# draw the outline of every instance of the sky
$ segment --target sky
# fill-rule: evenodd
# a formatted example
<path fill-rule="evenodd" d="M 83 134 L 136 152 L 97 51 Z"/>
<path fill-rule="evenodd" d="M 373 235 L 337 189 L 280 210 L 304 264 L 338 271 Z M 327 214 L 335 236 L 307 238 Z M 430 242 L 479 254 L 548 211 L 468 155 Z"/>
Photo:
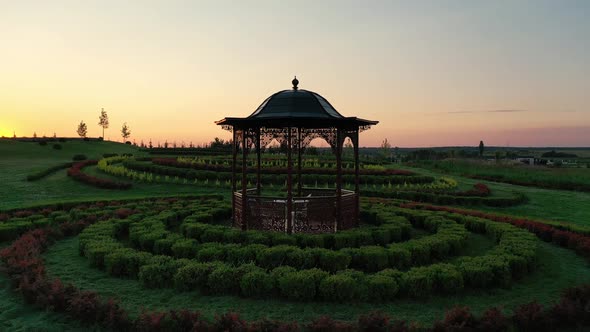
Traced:
<path fill-rule="evenodd" d="M 322 94 L 342 115 L 381 121 L 361 136 L 360 146 L 378 146 L 386 137 L 393 147 L 476 146 L 482 139 L 487 146 L 590 146 L 590 1 L 511 1 L 331 1 L 275 1 L 170 1 L 52 1 L 0 0 L 0 135 L 76 136 L 77 125 L 83 120 L 88 126 L 88 135 L 94 138 L 103 134 L 97 120 L 102 107 L 109 113 L 110 127 L 104 132 L 107 139 L 121 141 L 120 129 L 125 121 L 131 129 L 131 140 L 201 144 L 216 137 L 227 138 L 231 135 L 213 123 L 227 116 L 248 117 L 271 93 L 290 88 L 294 74 L 300 80 L 299 87 Z"/>

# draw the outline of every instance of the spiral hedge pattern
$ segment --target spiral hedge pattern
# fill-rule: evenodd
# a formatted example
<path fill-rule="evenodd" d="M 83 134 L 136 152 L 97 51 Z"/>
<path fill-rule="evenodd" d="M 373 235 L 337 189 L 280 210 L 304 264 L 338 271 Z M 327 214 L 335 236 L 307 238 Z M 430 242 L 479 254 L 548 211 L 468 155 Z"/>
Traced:
<path fill-rule="evenodd" d="M 284 301 L 315 302 L 386 302 L 401 298 L 422 298 L 437 294 L 452 294 L 474 290 L 509 286 L 525 275 L 535 273 L 539 238 L 586 253 L 587 236 L 540 225 L 503 218 L 492 221 L 492 216 L 451 209 L 438 211 L 416 210 L 416 207 L 436 210 L 433 206 L 406 205 L 398 206 L 387 200 L 368 199 L 362 205 L 362 223 L 360 228 L 333 234 L 311 235 L 238 230 L 227 226 L 230 209 L 221 196 L 209 195 L 196 197 L 84 203 L 66 203 L 38 208 L 0 213 L 0 230 L 3 240 L 12 240 L 24 234 L 0 253 L 5 270 L 27 302 L 67 313 L 82 321 L 123 330 L 161 330 L 165 325 L 158 318 L 165 317 L 170 330 L 190 330 L 189 326 L 213 326 L 193 312 L 143 313 L 135 319 L 130 318 L 122 307 L 112 300 L 105 302 L 91 291 L 81 291 L 70 285 L 48 279 L 40 254 L 56 240 L 78 234 L 79 252 L 95 268 L 102 269 L 113 277 L 136 279 L 145 288 L 171 288 L 176 292 L 190 292 L 210 296 L 227 295 L 261 299 L 278 298 Z M 515 326 L 550 327 L 584 323 L 585 289 L 572 290 L 548 313 L 534 303 L 520 306 L 513 318 Z M 464 318 L 446 318 L 442 325 L 469 324 L 480 328 L 491 323 L 508 326 L 501 313 L 490 309 L 478 320 L 461 308 L 447 314 Z M 471 232 L 489 237 L 494 245 L 478 256 L 464 255 L 463 249 Z M 216 317 L 214 330 L 223 330 L 226 323 L 248 325 L 232 313 Z M 319 319 L 311 323 L 310 331 L 322 326 L 333 328 L 351 326 L 330 319 Z M 359 318 L 359 331 L 370 321 L 369 327 L 387 320 L 387 316 L 370 315 Z M 275 326 L 270 329 L 299 330 L 296 324 L 260 321 L 251 326 Z"/>
<path fill-rule="evenodd" d="M 80 234 L 79 252 L 86 257 L 91 265 L 106 270 L 111 276 L 136 278 L 146 287 L 154 288 L 173 287 L 180 291 L 195 291 L 210 295 L 235 295 L 260 298 L 275 297 L 301 301 L 388 301 L 400 297 L 426 297 L 432 294 L 449 294 L 468 288 L 503 287 L 535 269 L 537 239 L 528 232 L 509 225 L 472 217 L 448 218 L 429 212 L 407 210 L 381 204 L 365 205 L 363 209 L 363 228 L 331 234 L 314 235 L 302 234 L 289 235 L 262 231 L 242 231 L 226 226 L 231 211 L 227 203 L 216 199 L 201 200 L 180 200 L 162 210 L 138 206 L 126 219 L 113 218 L 94 223 Z M 484 255 L 475 257 L 459 257 L 469 232 L 485 234 L 495 240 L 495 246 Z M 426 234 L 413 239 L 414 230 L 419 230 Z"/>

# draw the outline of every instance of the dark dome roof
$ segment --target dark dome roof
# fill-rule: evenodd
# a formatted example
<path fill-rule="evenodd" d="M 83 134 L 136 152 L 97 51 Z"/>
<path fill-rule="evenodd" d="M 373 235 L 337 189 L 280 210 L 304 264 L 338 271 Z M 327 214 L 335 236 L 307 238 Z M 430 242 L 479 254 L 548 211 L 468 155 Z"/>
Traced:
<path fill-rule="evenodd" d="M 343 119 L 342 115 L 336 111 L 332 105 L 327 100 L 317 93 L 306 90 L 295 89 L 280 91 L 267 98 L 248 118 L 266 119 L 275 118 L 306 118 L 329 119 Z"/>
<path fill-rule="evenodd" d="M 357 127 L 367 128 L 378 123 L 378 121 L 365 120 L 355 117 L 344 117 L 322 96 L 314 92 L 306 90 L 298 89 L 298 81 L 295 77 L 292 82 L 294 89 L 280 91 L 270 96 L 249 116 L 244 118 L 230 117 L 223 118 L 215 123 L 228 129 L 234 126 L 245 128 L 249 128 L 265 126 L 278 128 L 292 126 L 310 128 L 323 128 L 336 127 L 359 128 Z"/>

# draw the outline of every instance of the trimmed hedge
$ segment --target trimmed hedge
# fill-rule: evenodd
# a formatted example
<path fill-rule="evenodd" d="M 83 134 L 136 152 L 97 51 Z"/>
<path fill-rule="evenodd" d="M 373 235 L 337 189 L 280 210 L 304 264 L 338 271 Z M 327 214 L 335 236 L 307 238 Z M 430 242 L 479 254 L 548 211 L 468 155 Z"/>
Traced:
<path fill-rule="evenodd" d="M 67 170 L 67 175 L 71 177 L 77 181 L 94 186 L 99 188 L 108 189 L 119 189 L 121 190 L 130 189 L 132 185 L 131 183 L 121 182 L 105 179 L 99 178 L 86 174 L 82 172 L 82 168 L 92 165 L 95 165 L 99 162 L 96 160 L 88 160 L 76 163 L 75 163 Z"/>
<path fill-rule="evenodd" d="M 159 164 L 160 159 L 153 159 L 152 164 L 130 160 L 124 160 L 123 167 L 140 172 L 147 172 L 165 176 L 174 176 L 191 180 L 205 181 L 216 182 L 214 181 L 224 182 L 231 181 L 231 168 L 224 170 L 198 170 L 186 168 L 171 167 L 167 165 Z M 365 175 L 359 178 L 362 185 L 386 185 L 425 184 L 432 183 L 435 179 L 434 177 L 418 175 L 393 175 L 385 173 L 382 175 Z M 333 184 L 335 180 L 334 173 L 328 173 L 321 171 L 321 173 L 314 173 L 315 169 L 304 169 L 304 184 L 308 185 L 323 184 Z M 261 175 L 263 183 L 283 186 L 287 178 L 286 172 L 278 172 L 276 173 L 268 172 L 265 167 L 265 172 Z M 343 183 L 355 184 L 354 174 L 343 174 Z M 254 183 L 256 180 L 256 174 L 250 172 L 247 176 L 247 181 Z"/>
<path fill-rule="evenodd" d="M 26 303 L 36 304 L 48 309 L 68 314 L 84 323 L 92 325 L 100 325 L 108 329 L 148 331 L 159 330 L 191 331 L 196 328 L 207 330 L 267 330 L 300 331 L 299 326 L 295 323 L 284 323 L 265 320 L 249 323 L 241 320 L 237 314 L 229 313 L 217 317 L 213 323 L 203 319 L 198 312 L 189 312 L 185 310 L 164 312 L 143 312 L 134 320 L 130 320 L 128 313 L 112 300 L 104 301 L 93 291 L 81 291 L 68 284 L 64 285 L 59 279 L 50 280 L 46 274 L 41 254 L 53 240 L 61 238 L 70 229 L 63 224 L 58 232 L 47 228 L 31 231 L 0 252 L 0 257 L 6 266 L 5 273 L 14 280 L 13 286 L 18 288 Z M 569 329 L 579 329 L 590 324 L 586 310 L 590 304 L 590 285 L 567 289 L 556 304 L 547 310 L 535 302 L 522 305 L 516 309 L 511 317 L 506 317 L 496 308 L 487 309 L 481 317 L 474 317 L 467 308 L 455 308 L 446 312 L 444 320 L 434 322 L 433 331 L 457 331 L 470 330 L 503 331 L 512 329 L 546 331 Z M 318 331 L 357 330 L 361 331 L 396 330 L 406 330 L 406 322 L 402 321 L 391 322 L 388 316 L 378 313 L 370 313 L 360 316 L 356 324 L 336 321 L 328 317 L 321 317 L 304 326 L 307 330 Z M 356 274 L 351 274 L 322 278 L 328 287 L 322 293 L 341 289 L 355 279 Z M 300 282 L 294 282 L 300 292 L 292 293 L 298 296 L 307 296 L 313 289 Z M 300 277 L 314 284 L 321 273 L 309 272 Z M 298 278 L 288 278 L 289 271 L 283 271 L 281 278 L 287 283 Z M 338 296 L 349 298 L 355 291 L 347 291 Z M 249 272 L 244 275 L 251 276 L 257 272 Z"/>
<path fill-rule="evenodd" d="M 284 244 L 269 246 L 274 242 L 263 236 L 265 244 L 244 242 L 224 244 L 215 242 L 201 243 L 194 239 L 186 239 L 166 230 L 174 225 L 208 240 L 225 240 L 223 232 L 210 232 L 209 225 L 189 222 L 199 227 L 186 228 L 186 221 L 179 221 L 181 211 L 192 220 L 211 221 L 215 213 L 223 216 L 222 210 L 215 210 L 213 201 L 185 209 L 164 211 L 142 220 L 106 220 L 90 226 L 80 235 L 80 252 L 88 256 L 95 266 L 102 267 L 113 276 L 138 278 L 145 287 L 175 287 L 180 290 L 198 290 L 207 294 L 224 294 L 259 297 L 278 296 L 297 301 L 323 300 L 340 302 L 359 301 L 388 301 L 400 296 L 421 298 L 436 294 L 450 294 L 462 291 L 466 287 L 479 288 L 502 287 L 532 270 L 535 265 L 537 242 L 531 234 L 508 225 L 477 218 L 460 218 L 456 221 L 429 213 L 379 205 L 369 206 L 372 223 L 381 223 L 377 228 L 388 225 L 387 218 L 400 214 L 406 217 L 397 220 L 409 220 L 414 227 L 422 228 L 436 234 L 385 246 L 363 246 L 333 250 L 322 248 L 305 248 Z M 442 263 L 420 266 L 459 253 L 467 235 L 467 229 L 484 233 L 496 240 L 498 244 L 485 255 L 476 257 L 461 257 L 454 264 Z M 122 247 L 115 239 L 124 233 L 127 226 L 131 244 L 145 250 L 153 249 L 159 241 L 173 238 L 166 250 L 179 260 Z M 337 233 L 332 241 L 335 247 L 353 243 L 348 236 L 336 241 Z M 265 233 L 258 231 L 242 232 L 247 237 Z M 406 272 L 391 268 L 410 269 Z"/>
<path fill-rule="evenodd" d="M 56 165 L 51 167 L 32 174 L 27 175 L 26 180 L 29 181 L 36 181 L 41 179 L 58 171 L 64 169 L 69 168 L 74 164 L 71 162 L 67 162 L 65 163 Z"/>
<path fill-rule="evenodd" d="M 407 200 L 418 202 L 423 202 L 446 205 L 483 205 L 495 207 L 507 207 L 522 204 L 528 202 L 528 197 L 522 193 L 518 192 L 514 192 L 512 197 L 498 197 L 478 196 L 456 195 L 452 192 L 444 193 L 435 193 L 424 191 L 388 190 L 361 190 L 361 195 L 372 197 L 387 198 L 391 198 Z"/>

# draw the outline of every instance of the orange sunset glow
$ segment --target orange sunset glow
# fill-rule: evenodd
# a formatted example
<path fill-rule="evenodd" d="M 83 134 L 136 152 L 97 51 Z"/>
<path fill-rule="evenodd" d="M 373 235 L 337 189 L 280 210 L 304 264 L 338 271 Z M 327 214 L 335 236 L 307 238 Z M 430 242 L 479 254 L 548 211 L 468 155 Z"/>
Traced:
<path fill-rule="evenodd" d="M 301 88 L 321 93 L 343 115 L 379 120 L 380 124 L 362 135 L 363 146 L 378 146 L 384 138 L 401 147 L 475 145 L 481 140 L 496 146 L 590 146 L 590 115 L 588 93 L 590 86 L 590 23 L 582 8 L 588 9 L 588 2 L 522 1 L 402 3 L 387 1 L 298 1 L 205 2 L 163 1 L 40 2 L 20 1 L 3 4 L 0 25 L 3 35 L 0 56 L 0 136 L 76 136 L 77 123 L 84 121 L 92 138 L 103 134 L 97 120 L 102 107 L 108 112 L 110 123 L 105 139 L 121 141 L 120 128 L 125 121 L 131 129 L 131 140 L 203 144 L 214 137 L 231 138 L 213 122 L 227 116 L 248 116 L 266 97 L 277 91 L 290 88 L 292 76 L 297 75 Z"/>

